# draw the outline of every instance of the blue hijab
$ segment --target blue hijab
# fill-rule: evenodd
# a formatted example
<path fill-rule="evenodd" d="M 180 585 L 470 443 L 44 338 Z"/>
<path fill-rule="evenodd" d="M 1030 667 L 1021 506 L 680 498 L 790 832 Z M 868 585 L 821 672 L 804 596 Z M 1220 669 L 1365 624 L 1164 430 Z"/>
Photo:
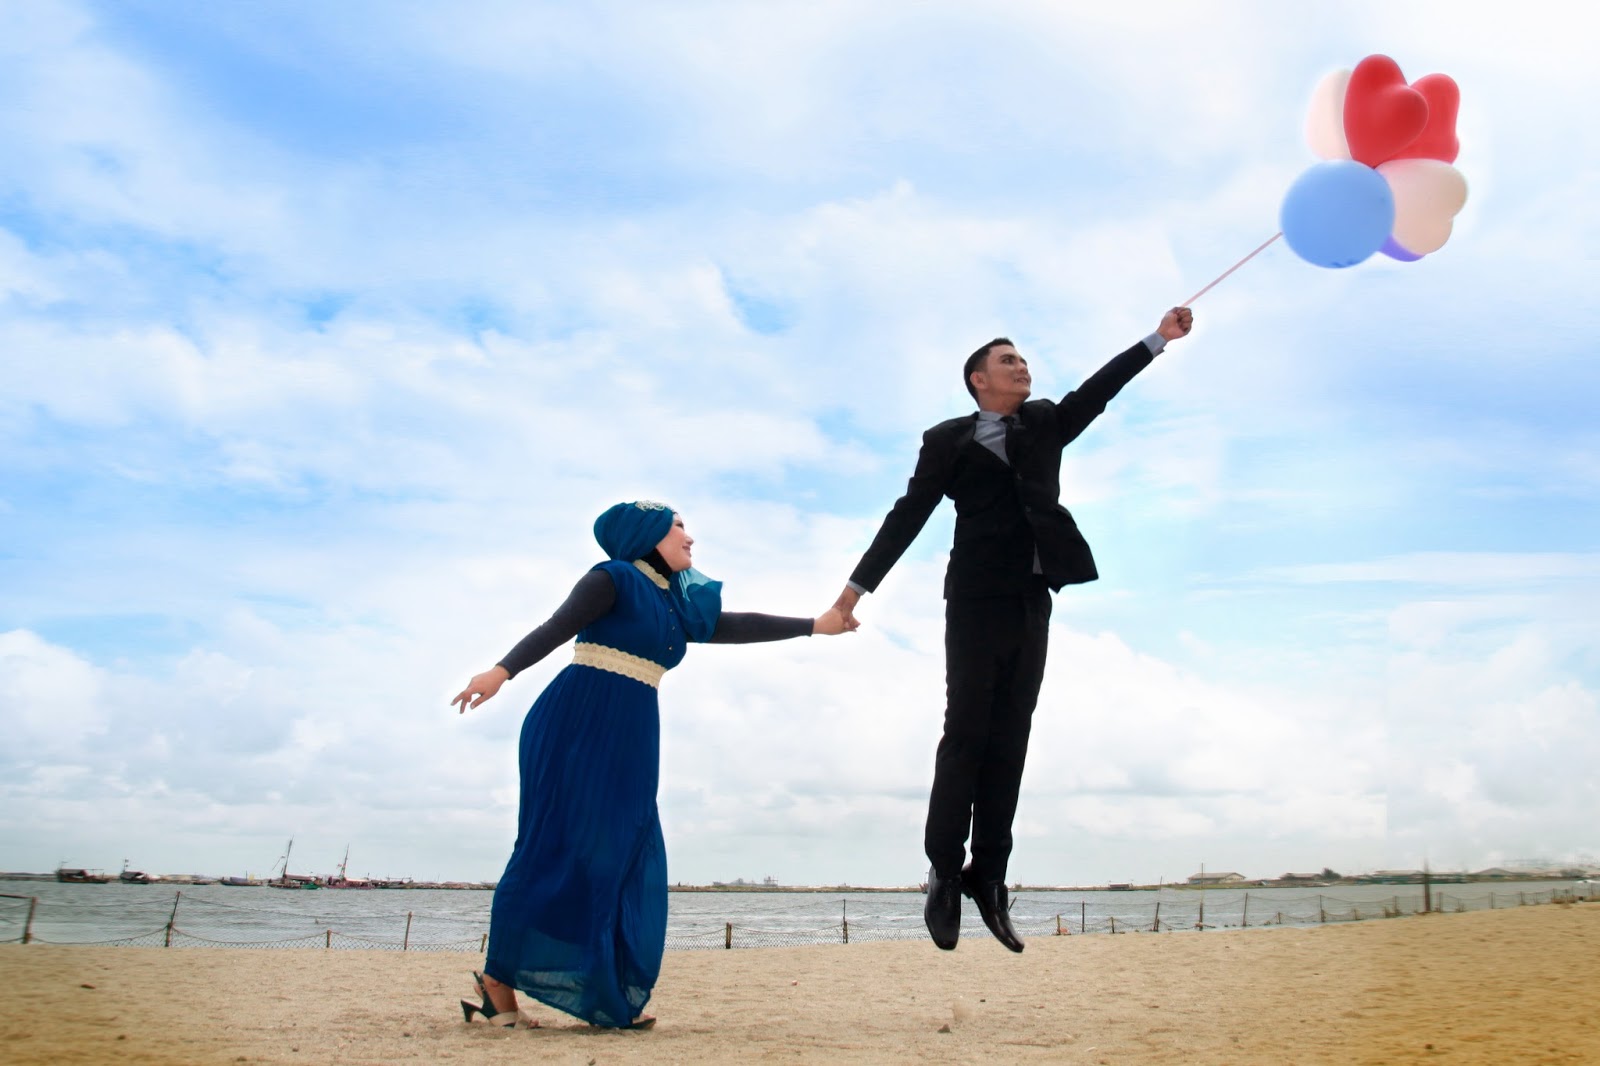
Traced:
<path fill-rule="evenodd" d="M 631 562 L 641 559 L 657 546 L 672 528 L 675 511 L 668 506 L 654 501 L 642 500 L 615 504 L 600 515 L 594 523 L 594 537 L 610 559 Z M 721 582 L 711 580 L 694 568 L 672 574 L 668 579 L 670 593 L 690 639 L 699 642 L 707 641 L 714 631 L 721 611 Z"/>

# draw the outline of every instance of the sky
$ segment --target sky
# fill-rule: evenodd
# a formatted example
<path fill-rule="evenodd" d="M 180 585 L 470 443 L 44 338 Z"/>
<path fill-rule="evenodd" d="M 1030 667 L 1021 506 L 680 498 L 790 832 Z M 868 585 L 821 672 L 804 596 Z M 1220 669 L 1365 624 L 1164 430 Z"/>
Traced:
<path fill-rule="evenodd" d="M 973 409 L 958 368 L 989 337 L 1011 336 L 1033 366 L 1036 395 L 1059 398 L 1270 235 L 1287 188 L 1310 164 L 1305 110 L 1323 75 L 1381 51 L 1413 78 L 1442 71 L 1461 84 L 1458 161 L 1471 192 L 1445 247 L 1419 261 L 1316 268 L 1277 242 L 1194 303 L 1195 322 L 1065 454 L 1062 497 L 1093 545 L 1102 579 L 1057 596 L 1009 876 L 1028 885 L 1177 882 L 1204 868 L 1246 875 L 1600 861 L 1600 646 L 1592 606 L 1600 596 L 1597 134 L 1592 46 L 1600 14 L 1565 4 L 926 2 L 451 3 L 0 0 L 0 868 L 267 874 L 293 837 L 295 871 L 388 877 L 494 880 L 515 836 L 518 734 L 526 708 L 571 656 L 561 649 L 463 717 L 448 700 L 549 614 L 599 555 L 589 527 L 613 501 L 656 498 L 679 510 L 729 609 L 812 616 L 829 607 L 909 475 L 924 428 Z M 923 879 L 922 825 L 943 709 L 941 578 L 954 520 L 946 503 L 841 637 L 697 649 L 662 684 L 661 810 L 672 880 L 905 886 Z"/>

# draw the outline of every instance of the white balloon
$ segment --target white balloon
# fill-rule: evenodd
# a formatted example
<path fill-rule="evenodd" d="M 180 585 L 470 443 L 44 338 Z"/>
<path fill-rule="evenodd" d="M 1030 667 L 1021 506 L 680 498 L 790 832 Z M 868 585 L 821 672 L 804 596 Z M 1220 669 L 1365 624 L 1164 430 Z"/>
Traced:
<path fill-rule="evenodd" d="M 1323 159 L 1334 160 L 1351 158 L 1345 133 L 1343 115 L 1345 98 L 1351 71 L 1347 69 L 1338 69 L 1326 74 L 1313 92 L 1306 120 L 1306 138 L 1313 152 Z"/>
<path fill-rule="evenodd" d="M 1453 218 L 1464 206 L 1467 196 L 1467 187 L 1464 177 L 1450 164 L 1435 159 L 1401 159 L 1383 163 L 1377 169 L 1389 185 L 1394 198 L 1395 218 L 1392 234 L 1394 241 L 1413 254 L 1424 255 L 1434 252 L 1448 240 L 1453 228 Z"/>

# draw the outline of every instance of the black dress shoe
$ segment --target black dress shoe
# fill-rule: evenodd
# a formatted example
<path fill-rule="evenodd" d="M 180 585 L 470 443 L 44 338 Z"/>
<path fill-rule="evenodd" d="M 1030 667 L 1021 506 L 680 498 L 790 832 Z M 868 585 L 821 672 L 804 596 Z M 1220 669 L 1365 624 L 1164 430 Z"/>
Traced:
<path fill-rule="evenodd" d="M 1013 952 L 1023 952 L 1024 946 L 1009 919 L 1008 894 L 1004 881 L 980 881 L 970 866 L 961 871 L 961 890 L 977 904 L 984 923 L 997 940 Z"/>
<path fill-rule="evenodd" d="M 940 878 L 935 870 L 929 869 L 927 892 L 924 910 L 925 923 L 936 946 L 944 950 L 953 950 L 957 944 L 959 933 L 962 888 L 959 877 Z"/>

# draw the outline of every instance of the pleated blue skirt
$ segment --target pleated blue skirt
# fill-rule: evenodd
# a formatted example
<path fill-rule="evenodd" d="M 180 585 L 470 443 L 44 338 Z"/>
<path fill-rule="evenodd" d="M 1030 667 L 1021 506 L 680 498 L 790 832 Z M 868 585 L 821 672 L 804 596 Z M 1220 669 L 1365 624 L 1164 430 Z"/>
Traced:
<path fill-rule="evenodd" d="M 516 847 L 494 894 L 485 973 L 552 1007 L 600 1026 L 625 1027 L 643 1010 L 660 972 L 667 920 L 667 862 L 656 802 L 659 766 L 659 711 L 656 688 L 630 678 L 588 666 L 568 665 L 529 709 L 520 738 L 521 793 Z"/>

